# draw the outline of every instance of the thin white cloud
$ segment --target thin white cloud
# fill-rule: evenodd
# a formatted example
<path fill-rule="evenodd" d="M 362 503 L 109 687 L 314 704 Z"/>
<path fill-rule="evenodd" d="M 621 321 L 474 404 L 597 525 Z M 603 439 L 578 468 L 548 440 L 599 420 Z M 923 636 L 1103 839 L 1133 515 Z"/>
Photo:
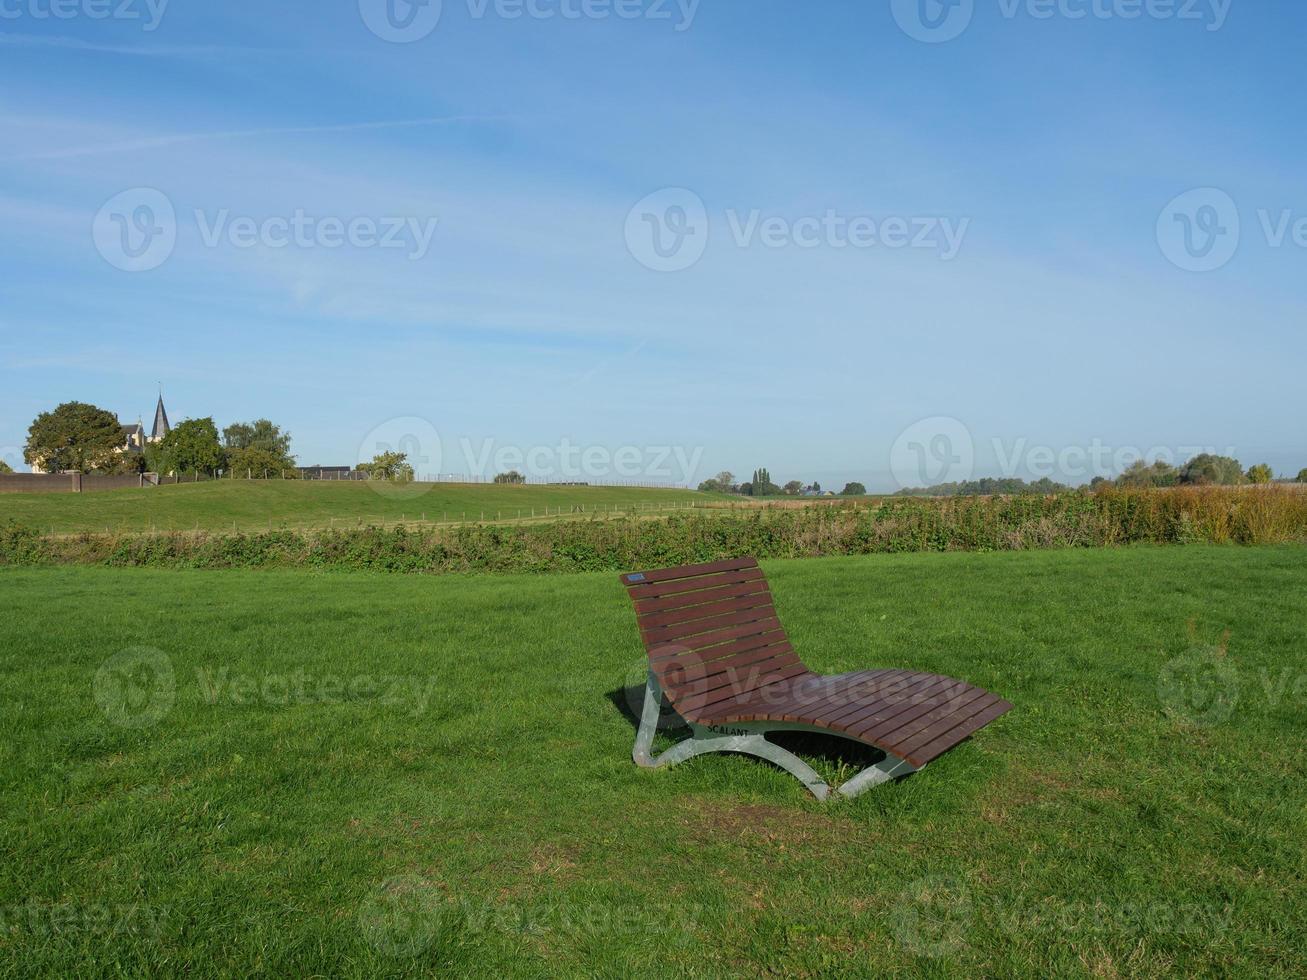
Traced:
<path fill-rule="evenodd" d="M 150 43 L 139 45 L 112 45 L 90 42 L 77 38 L 62 36 L 42 36 L 8 33 L 0 33 L 0 46 L 92 52 L 139 57 L 186 58 L 229 57 L 237 55 L 252 56 L 284 56 L 299 53 L 294 48 L 257 48 L 245 46 L 201 45 L 165 45 Z"/>
<path fill-rule="evenodd" d="M 303 135 L 428 127 L 471 122 L 506 121 L 521 118 L 513 115 L 453 115 L 400 120 L 387 120 L 311 126 L 297 126 L 171 134 L 117 142 L 64 148 L 0 157 L 0 162 L 15 162 L 72 158 L 134 151 L 195 142 L 245 139 L 272 136 Z"/>

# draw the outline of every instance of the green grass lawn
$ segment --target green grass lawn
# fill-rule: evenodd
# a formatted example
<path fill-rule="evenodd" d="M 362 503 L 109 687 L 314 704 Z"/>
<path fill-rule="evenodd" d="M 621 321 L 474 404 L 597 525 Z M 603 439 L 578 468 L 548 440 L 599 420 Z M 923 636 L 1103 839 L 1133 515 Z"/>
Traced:
<path fill-rule="evenodd" d="M 76 494 L 30 493 L 0 495 L 0 522 L 10 519 L 56 533 L 114 530 L 231 530 L 256 530 L 270 526 L 317 527 L 404 521 L 412 523 L 426 522 L 530 519 L 533 511 L 537 517 L 602 512 L 614 508 L 653 512 L 691 501 L 709 502 L 714 496 L 688 491 L 629 488 L 447 484 L 388 484 L 384 483 L 274 480 L 270 481 L 221 481 Z"/>
<path fill-rule="evenodd" d="M 1 787 L 0 974 L 58 976 L 692 975 L 1300 976 L 1307 967 L 1307 748 L 1304 739 L 1307 548 L 1174 548 L 995 554 L 930 554 L 767 563 L 779 609 L 796 645 L 814 669 L 835 672 L 885 665 L 948 673 L 1008 697 L 1016 709 L 919 773 L 850 801 L 819 805 L 788 775 L 747 757 L 709 756 L 663 773 L 636 769 L 624 687 L 641 676 L 642 650 L 623 590 L 612 574 L 529 578 L 89 569 L 0 570 Z M 867 755 L 810 737 L 798 746 L 828 777 L 866 763 Z"/>

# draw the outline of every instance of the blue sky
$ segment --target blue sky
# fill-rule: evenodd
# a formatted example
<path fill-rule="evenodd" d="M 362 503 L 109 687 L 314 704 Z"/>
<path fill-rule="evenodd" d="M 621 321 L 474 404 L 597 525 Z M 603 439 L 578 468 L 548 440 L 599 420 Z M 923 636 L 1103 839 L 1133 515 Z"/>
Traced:
<path fill-rule="evenodd" d="M 563 476 L 568 446 L 592 452 L 586 475 L 697 482 L 719 470 L 883 488 L 968 475 L 1047 475 L 1077 483 L 1138 453 L 1215 449 L 1292 474 L 1307 465 L 1302 386 L 1307 349 L 1302 286 L 1307 250 L 1302 49 L 1307 27 L 1304 5 L 1233 0 L 964 0 L 954 9 L 919 0 L 958 37 L 923 41 L 918 0 L 805 4 L 755 0 L 536 0 L 530 12 L 509 0 L 444 0 L 438 11 L 370 0 L 323 3 L 68 0 L 56 18 L 48 0 L 0 0 L 0 452 L 14 463 L 33 416 L 67 399 L 93 401 L 129 421 L 150 416 L 160 382 L 172 417 L 271 418 L 292 431 L 301 463 L 354 463 L 366 448 L 416 434 L 428 472 L 486 473 L 535 451 L 535 476 Z M 139 272 L 113 248 L 161 227 L 157 194 L 176 215 Z M 411 15 L 421 37 L 382 38 Z M 297 242 L 283 233 L 298 213 L 309 229 Z M 653 234 L 674 269 L 659 272 Z M 359 231 L 342 245 L 330 222 Z"/>

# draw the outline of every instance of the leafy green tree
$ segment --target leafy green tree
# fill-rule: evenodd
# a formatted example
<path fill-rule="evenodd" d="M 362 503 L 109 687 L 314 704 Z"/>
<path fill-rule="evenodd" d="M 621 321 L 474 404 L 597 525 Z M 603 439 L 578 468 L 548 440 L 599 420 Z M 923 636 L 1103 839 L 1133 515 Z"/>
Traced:
<path fill-rule="evenodd" d="M 698 489 L 702 492 L 710 492 L 731 493 L 740 492 L 736 486 L 734 474 L 727 471 L 721 471 L 714 477 L 704 481 L 700 484 Z"/>
<path fill-rule="evenodd" d="M 494 478 L 494 483 L 499 484 L 521 485 L 526 483 L 526 479 L 524 475 L 515 470 L 508 471 L 510 472 L 497 474 Z"/>
<path fill-rule="evenodd" d="M 859 482 L 851 482 L 846 484 L 845 488 L 841 491 L 841 495 L 846 496 L 865 496 L 867 493 L 865 486 Z"/>
<path fill-rule="evenodd" d="M 1180 471 L 1160 459 L 1149 464 L 1142 460 L 1137 460 L 1123 472 L 1116 482 L 1117 486 L 1124 488 L 1149 488 L 1174 486 L 1179 481 Z"/>
<path fill-rule="evenodd" d="M 0 458 L 0 474 L 12 474 L 14 471 L 10 465 L 4 460 Z"/>
<path fill-rule="evenodd" d="M 255 477 L 284 477 L 290 479 L 299 479 L 301 475 L 293 459 L 283 454 L 261 446 L 251 446 L 243 448 L 231 449 L 227 450 L 227 461 L 225 469 L 236 478 Z"/>
<path fill-rule="evenodd" d="M 1238 485 L 1244 482 L 1244 470 L 1237 459 L 1204 453 L 1194 457 L 1180 471 L 1178 482 L 1191 485 Z"/>
<path fill-rule="evenodd" d="M 1307 467 L 1299 472 L 1297 479 L 1297 483 L 1307 484 Z"/>
<path fill-rule="evenodd" d="M 222 437 L 224 447 L 230 452 L 241 450 L 257 449 L 283 461 L 278 468 L 293 468 L 296 462 L 290 452 L 291 444 L 291 435 L 267 419 L 259 419 L 254 421 L 233 423 L 223 429 Z"/>
<path fill-rule="evenodd" d="M 367 473 L 372 480 L 388 480 L 404 482 L 411 481 L 414 477 L 414 469 L 407 461 L 407 454 L 395 451 L 388 451 L 376 455 L 371 462 L 357 464 L 357 469 Z"/>
<path fill-rule="evenodd" d="M 798 495 L 802 490 L 803 486 L 800 480 L 791 480 L 783 488 L 783 492 L 787 495 Z"/>
<path fill-rule="evenodd" d="M 1267 484 L 1273 481 L 1274 477 L 1272 469 L 1268 464 L 1263 463 L 1252 466 L 1247 472 L 1246 477 L 1249 482 L 1255 484 Z"/>
<path fill-rule="evenodd" d="M 51 412 L 41 413 L 31 424 L 23 456 L 27 463 L 49 473 L 65 471 L 90 472 L 97 469 L 112 467 L 123 441 L 119 422 L 115 414 L 86 403 L 70 402 L 60 405 Z"/>
<path fill-rule="evenodd" d="M 172 428 L 160 442 L 148 446 L 146 452 L 147 462 L 155 472 L 181 474 L 199 472 L 213 474 L 225 467 L 226 455 L 219 440 L 217 429 L 211 417 L 185 421 Z"/>
<path fill-rule="evenodd" d="M 266 418 L 258 418 L 253 422 L 234 422 L 222 430 L 222 444 L 231 457 L 231 469 L 236 474 L 242 469 L 291 470 L 295 468 L 295 457 L 290 455 L 290 433 L 286 433 Z M 247 455 L 243 454 L 251 450 L 256 452 Z"/>

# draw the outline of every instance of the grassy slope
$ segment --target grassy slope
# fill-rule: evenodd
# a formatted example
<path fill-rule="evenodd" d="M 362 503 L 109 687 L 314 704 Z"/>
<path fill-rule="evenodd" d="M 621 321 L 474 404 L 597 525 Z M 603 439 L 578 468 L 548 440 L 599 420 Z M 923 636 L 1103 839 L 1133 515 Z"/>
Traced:
<path fill-rule="evenodd" d="M 1306 549 L 1177 548 L 989 555 L 916 555 L 769 563 L 782 617 L 811 666 L 833 672 L 886 664 L 946 672 L 1007 695 L 1017 710 L 918 774 L 853 801 L 821 807 L 787 775 L 743 757 L 708 757 L 656 774 L 630 765 L 631 722 L 619 708 L 626 679 L 641 675 L 642 651 L 623 592 L 613 576 L 445 578 L 80 569 L 0 571 L 0 744 L 4 807 L 0 811 L 0 974 L 186 972 L 190 975 L 626 974 L 1061 975 L 1292 975 L 1304 969 L 1307 799 L 1303 718 Z M 105 657 L 137 643 L 165 650 L 176 673 L 176 704 L 154 728 L 117 728 L 97 709 L 92 682 Z M 1226 630 L 1241 698 L 1227 721 L 1205 729 L 1168 718 L 1158 697 L 1159 669 Z M 345 703 L 285 703 L 301 669 L 309 696 L 327 679 L 391 674 L 434 685 L 424 711 L 412 687 L 394 704 L 358 691 Z M 206 696 L 199 673 L 244 676 L 264 691 Z M 827 774 L 854 757 L 806 742 Z"/>
<path fill-rule="evenodd" d="M 319 481 L 222 481 L 80 494 L 0 494 L 0 521 L 11 518 L 33 526 L 63 532 L 125 528 L 129 530 L 170 529 L 230 529 L 234 523 L 242 529 L 266 528 L 270 522 L 298 527 L 327 526 L 333 519 L 338 523 L 420 520 L 424 513 L 428 521 L 478 519 L 483 511 L 492 520 L 498 512 L 506 519 L 515 518 L 519 510 L 529 517 L 532 509 L 569 512 L 572 508 L 656 507 L 689 500 L 707 501 L 710 496 L 688 491 L 626 488 L 429 484 L 398 485 Z"/>

